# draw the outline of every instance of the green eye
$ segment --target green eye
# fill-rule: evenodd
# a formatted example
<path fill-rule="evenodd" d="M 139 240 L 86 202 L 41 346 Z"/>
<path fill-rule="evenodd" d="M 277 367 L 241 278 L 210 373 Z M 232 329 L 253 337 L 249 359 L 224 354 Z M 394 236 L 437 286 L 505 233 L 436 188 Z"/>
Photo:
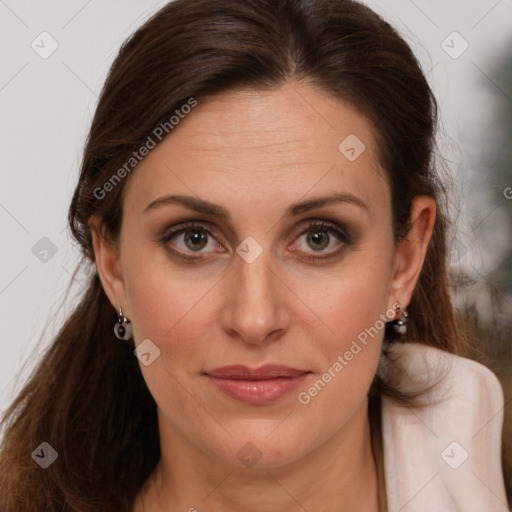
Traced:
<path fill-rule="evenodd" d="M 309 231 L 307 237 L 308 242 L 314 250 L 323 250 L 329 245 L 330 239 L 328 232 L 324 231 L 318 231 Z"/>
<path fill-rule="evenodd" d="M 195 229 L 191 230 L 184 231 L 185 235 L 185 243 L 187 247 L 194 251 L 203 249 L 207 245 L 208 235 L 206 232 Z"/>
<path fill-rule="evenodd" d="M 202 255 L 211 251 L 205 250 L 210 244 L 213 252 L 222 253 L 226 250 L 215 240 L 211 226 L 203 223 L 193 222 L 187 224 L 183 224 L 165 233 L 159 240 L 172 254 L 190 263 L 202 261 L 208 257 Z M 350 244 L 350 239 L 346 232 L 334 223 L 326 221 L 313 221 L 304 229 L 297 239 L 299 242 L 304 235 L 306 248 L 296 251 L 304 255 L 300 256 L 307 260 L 321 260 L 335 256 L 345 246 Z M 338 241 L 336 250 L 325 251 L 332 243 L 333 239 Z M 315 253 L 322 253 L 322 256 L 314 256 L 308 255 L 311 251 Z M 196 253 L 196 256 L 190 256 L 186 254 Z"/>

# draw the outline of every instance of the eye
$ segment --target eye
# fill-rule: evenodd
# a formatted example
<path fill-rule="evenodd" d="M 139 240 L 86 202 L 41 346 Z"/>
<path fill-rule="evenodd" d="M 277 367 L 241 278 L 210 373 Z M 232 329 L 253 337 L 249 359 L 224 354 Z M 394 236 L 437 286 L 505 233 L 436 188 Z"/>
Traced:
<path fill-rule="evenodd" d="M 215 238 L 212 227 L 208 224 L 190 222 L 173 228 L 158 239 L 172 255 L 191 263 L 206 259 L 210 256 L 204 256 L 205 253 L 214 252 L 223 253 L 227 251 Z M 350 244 L 350 239 L 346 232 L 335 224 L 327 221 L 312 221 L 290 247 L 292 252 L 298 251 L 302 253 L 311 253 L 308 247 L 316 253 L 322 253 L 322 256 L 301 255 L 301 258 L 312 260 L 326 259 L 334 256 L 340 252 L 345 246 Z M 334 250 L 326 251 L 328 247 L 334 245 Z M 333 238 L 338 241 L 333 245 Z"/>
<path fill-rule="evenodd" d="M 217 248 L 217 252 L 225 252 L 225 250 L 215 239 L 210 228 L 202 224 L 192 222 L 180 226 L 165 233 L 159 240 L 163 244 L 175 255 L 186 260 L 196 260 L 206 259 L 202 256 L 187 256 L 186 252 L 194 252 L 200 254 L 207 252 L 207 248 L 213 249 Z M 178 250 L 169 247 L 169 242 L 171 242 Z M 172 242 L 175 238 L 177 242 Z"/>
<path fill-rule="evenodd" d="M 350 240 L 346 232 L 333 223 L 325 221 L 315 221 L 307 226 L 298 239 L 297 238 L 300 251 L 309 252 L 308 248 L 317 253 L 326 253 L 326 255 L 318 256 L 303 256 L 307 259 L 324 259 L 339 253 L 345 246 L 350 244 Z M 297 250 L 297 242 L 292 245 L 292 251 Z M 329 247 L 334 245 L 334 249 L 326 251 Z M 333 238 L 338 241 L 333 244 Z M 305 246 L 305 249 L 301 248 Z"/>

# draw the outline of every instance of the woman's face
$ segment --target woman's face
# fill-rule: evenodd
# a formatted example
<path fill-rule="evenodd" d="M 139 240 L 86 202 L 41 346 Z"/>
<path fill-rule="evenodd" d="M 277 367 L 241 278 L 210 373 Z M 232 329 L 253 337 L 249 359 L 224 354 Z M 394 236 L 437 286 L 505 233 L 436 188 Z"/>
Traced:
<path fill-rule="evenodd" d="M 123 220 L 118 254 L 108 247 L 116 268 L 109 276 L 106 263 L 101 276 L 114 308 L 123 305 L 123 312 L 132 322 L 136 346 L 144 341 L 141 368 L 148 387 L 157 404 L 161 436 L 178 439 L 192 449 L 237 466 L 275 467 L 296 461 L 335 436 L 350 431 L 351 422 L 365 414 L 367 392 L 376 371 L 385 321 L 393 318 L 390 311 L 397 300 L 406 306 L 414 283 L 404 283 L 392 235 L 390 189 L 378 161 L 371 123 L 349 104 L 304 84 L 290 82 L 273 91 L 237 90 L 202 99 L 142 161 L 129 178 L 123 197 Z M 215 379 L 213 370 L 236 365 L 254 370 L 266 365 L 283 365 L 299 371 L 292 377 L 281 369 L 251 375 L 235 368 Z"/>

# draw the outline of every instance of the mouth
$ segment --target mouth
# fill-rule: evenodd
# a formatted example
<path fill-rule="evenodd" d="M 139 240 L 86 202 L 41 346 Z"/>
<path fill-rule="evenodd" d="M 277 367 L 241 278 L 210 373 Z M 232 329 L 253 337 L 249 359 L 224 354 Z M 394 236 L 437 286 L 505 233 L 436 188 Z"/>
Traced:
<path fill-rule="evenodd" d="M 310 371 L 279 365 L 267 365 L 253 369 L 240 365 L 217 368 L 204 373 L 219 391 L 237 401 L 251 405 L 267 405 L 275 402 L 287 395 L 297 388 L 311 372 Z"/>

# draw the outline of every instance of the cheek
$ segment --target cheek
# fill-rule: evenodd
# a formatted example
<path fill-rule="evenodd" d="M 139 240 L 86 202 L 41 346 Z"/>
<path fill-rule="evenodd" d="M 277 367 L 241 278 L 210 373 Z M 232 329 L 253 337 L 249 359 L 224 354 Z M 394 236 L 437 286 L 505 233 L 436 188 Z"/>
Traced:
<path fill-rule="evenodd" d="M 301 285 L 301 297 L 305 297 L 305 301 L 318 315 L 328 329 L 322 329 L 328 335 L 323 343 L 323 350 L 332 357 L 349 349 L 353 341 L 357 340 L 366 345 L 366 349 L 374 349 L 379 350 L 385 323 L 391 317 L 386 317 L 388 301 L 391 291 L 391 273 L 392 250 L 381 249 L 374 251 L 368 250 L 355 253 L 348 257 L 336 272 L 322 278 L 315 284 L 306 282 Z"/>
<path fill-rule="evenodd" d="M 165 339 L 172 338 L 176 330 L 186 327 L 193 330 L 196 326 L 189 321 L 189 315 L 195 309 L 200 308 L 201 300 L 208 290 L 206 280 L 192 278 L 192 270 L 172 262 L 161 245 L 152 241 L 147 240 L 140 243 L 126 243 L 122 248 L 126 296 L 134 332 L 136 344 L 147 338 L 160 342 Z M 145 240 L 145 232 L 137 233 L 134 228 L 123 233 L 123 240 Z M 191 330 L 189 340 L 193 342 L 194 338 Z"/>
<path fill-rule="evenodd" d="M 393 256 L 392 246 L 384 241 L 372 248 L 368 247 L 346 259 L 338 273 L 320 281 L 321 288 L 311 286 L 307 283 L 303 284 L 302 290 L 307 301 L 329 329 L 322 329 L 330 335 L 316 338 L 312 352 L 323 361 L 323 366 L 315 381 L 302 388 L 303 395 L 300 401 L 313 415 L 320 414 L 339 418 L 354 409 L 360 401 L 365 397 L 377 369 L 386 322 L 391 319 L 391 312 L 387 310 L 392 275 L 391 268 Z"/>
<path fill-rule="evenodd" d="M 312 345 L 313 358 L 323 361 L 321 370 L 300 389 L 296 398 L 299 405 L 299 415 L 310 429 L 318 428 L 320 422 L 325 430 L 321 436 L 327 437 L 332 434 L 353 415 L 367 395 L 369 388 L 377 370 L 386 323 L 389 319 L 386 315 L 386 293 L 389 281 L 384 273 L 361 273 L 352 272 L 326 294 L 318 294 L 318 305 L 322 304 L 320 315 L 332 332 L 327 336 L 317 339 Z"/>
<path fill-rule="evenodd" d="M 205 296 L 208 292 L 208 288 L 205 283 L 194 282 L 167 269 L 152 268 L 153 270 L 133 275 L 127 284 L 127 295 L 130 306 L 134 331 L 134 338 L 137 343 L 146 338 L 154 340 L 159 346 L 163 345 L 175 355 L 185 348 L 188 352 L 194 345 L 194 340 L 199 339 L 199 334 L 204 327 L 196 320 L 204 314 L 202 306 Z"/>
<path fill-rule="evenodd" d="M 208 425 L 207 418 L 197 417 L 198 402 L 190 386 L 190 377 L 197 378 L 198 371 L 204 367 L 202 359 L 204 352 L 202 342 L 212 326 L 204 306 L 208 300 L 208 292 L 213 284 L 201 279 L 192 280 L 186 272 L 181 272 L 167 263 L 167 265 L 149 265 L 147 269 L 133 268 L 126 282 L 127 297 L 131 308 L 134 340 L 136 345 L 149 338 L 160 350 L 159 356 L 148 366 L 140 364 L 144 379 L 159 408 L 175 423 L 179 423 L 182 418 L 188 418 L 183 425 L 184 432 L 193 417 L 195 423 Z"/>
<path fill-rule="evenodd" d="M 331 295 L 321 297 L 324 305 L 322 318 L 330 328 L 331 334 L 315 344 L 317 358 L 321 353 L 324 364 L 317 377 L 321 380 L 316 386 L 316 390 L 309 388 L 304 390 L 311 397 L 323 395 L 323 398 L 317 401 L 317 407 L 324 407 L 331 402 L 332 406 L 329 414 L 335 414 L 350 409 L 363 398 L 375 374 L 381 349 L 381 345 L 386 324 L 386 301 L 382 298 L 384 291 L 384 282 L 380 287 L 373 281 L 370 287 L 365 286 L 360 280 L 350 279 L 339 289 L 335 289 Z M 330 308 L 326 307 L 329 302 Z"/>

